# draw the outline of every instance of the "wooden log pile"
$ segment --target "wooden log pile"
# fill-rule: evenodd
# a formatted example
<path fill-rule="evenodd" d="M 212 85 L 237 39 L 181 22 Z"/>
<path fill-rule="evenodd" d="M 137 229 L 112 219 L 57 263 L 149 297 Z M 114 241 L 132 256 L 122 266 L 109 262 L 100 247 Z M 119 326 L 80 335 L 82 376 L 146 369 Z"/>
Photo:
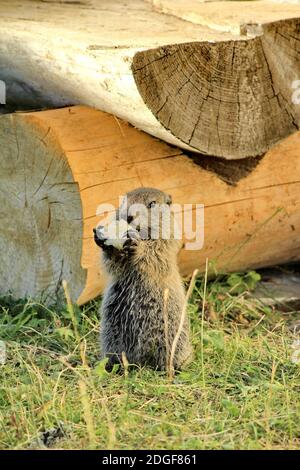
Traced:
<path fill-rule="evenodd" d="M 74 300 L 81 304 L 99 294 L 105 283 L 99 262 L 99 250 L 94 243 L 92 229 L 99 223 L 96 213 L 99 203 L 110 203 L 117 207 L 120 195 L 139 186 L 153 186 L 171 193 L 174 202 L 181 204 L 193 204 L 200 203 L 205 205 L 205 235 L 203 249 L 196 251 L 182 250 L 180 257 L 181 272 L 188 275 L 195 267 L 204 269 L 207 256 L 218 272 L 254 268 L 283 262 L 300 260 L 300 132 L 294 134 L 277 145 L 265 155 L 251 172 L 234 185 L 229 185 L 213 172 L 203 168 L 197 160 L 186 155 L 180 150 L 154 138 L 111 115 L 86 107 L 77 107 L 1 116 L 0 121 L 0 144 L 1 152 L 0 193 L 1 221 L 0 240 L 1 260 L 0 283 L 1 293 L 12 292 L 16 297 L 44 295 L 50 302 L 59 292 L 62 279 L 67 279 Z"/>
<path fill-rule="evenodd" d="M 101 293 L 106 281 L 99 264 L 99 250 L 94 243 L 92 229 L 98 224 L 97 207 L 102 203 L 118 204 L 121 195 L 139 186 L 152 186 L 171 193 L 174 202 L 181 204 L 204 204 L 204 247 L 196 251 L 183 249 L 180 254 L 181 273 L 188 276 L 195 267 L 203 271 L 208 257 L 212 272 L 241 270 L 300 260 L 300 105 L 296 89 L 300 74 L 300 6 L 269 1 L 217 2 L 153 0 L 58 2 L 2 0 L 0 4 L 0 80 L 5 81 L 8 108 L 60 108 L 0 115 L 0 250 L 1 254 L 0 295 L 12 293 L 15 298 L 28 296 L 52 302 L 60 295 L 62 280 L 67 279 L 73 300 L 81 305 Z"/>
<path fill-rule="evenodd" d="M 116 115 L 143 130 L 170 143 L 189 150 L 230 159 L 251 157 L 263 154 L 278 141 L 296 131 L 300 122 L 300 106 L 292 101 L 293 85 L 300 77 L 299 46 L 300 4 L 275 3 L 271 1 L 214 2 L 204 3 L 197 0 L 113 0 L 87 0 L 79 2 L 47 2 L 36 0 L 1 0 L 0 5 L 0 78 L 7 83 L 7 94 L 9 102 L 37 107 L 73 104 L 86 104 Z"/>

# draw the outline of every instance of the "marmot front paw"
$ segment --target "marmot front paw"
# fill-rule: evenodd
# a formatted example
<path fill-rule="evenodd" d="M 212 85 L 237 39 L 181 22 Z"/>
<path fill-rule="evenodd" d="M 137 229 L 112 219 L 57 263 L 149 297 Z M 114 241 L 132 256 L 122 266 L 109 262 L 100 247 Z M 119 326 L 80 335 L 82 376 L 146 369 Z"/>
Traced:
<path fill-rule="evenodd" d="M 139 233 L 135 230 L 134 229 L 130 229 L 127 231 L 127 235 L 126 240 L 123 246 L 123 252 L 124 250 L 125 254 L 130 255 L 134 253 L 137 246 L 140 240 L 141 240 L 140 237 Z"/>

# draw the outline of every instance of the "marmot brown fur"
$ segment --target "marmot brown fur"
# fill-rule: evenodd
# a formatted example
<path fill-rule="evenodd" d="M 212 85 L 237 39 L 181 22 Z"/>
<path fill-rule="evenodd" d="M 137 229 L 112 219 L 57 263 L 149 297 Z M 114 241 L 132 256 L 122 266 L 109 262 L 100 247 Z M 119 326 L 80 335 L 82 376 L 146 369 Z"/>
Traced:
<path fill-rule="evenodd" d="M 146 217 L 140 217 L 135 230 L 128 231 L 126 241 L 123 248 L 119 250 L 112 246 L 106 244 L 102 234 L 94 229 L 95 241 L 103 250 L 103 258 L 104 266 L 110 276 L 110 282 L 104 294 L 101 309 L 101 342 L 103 357 L 108 357 L 107 370 L 111 370 L 114 364 L 121 362 L 122 352 L 124 352 L 130 364 L 149 365 L 159 370 L 165 370 L 167 364 L 166 349 L 166 341 L 169 353 L 177 332 L 185 300 L 185 294 L 177 263 L 177 255 L 181 245 L 181 241 L 174 238 L 173 231 L 168 239 L 162 239 L 161 230 L 163 212 L 156 225 L 152 222 L 150 227 L 149 219 L 150 211 L 157 207 L 168 208 L 170 215 L 171 196 L 159 190 L 151 188 L 139 188 L 126 194 L 127 200 L 127 208 L 122 203 L 116 213 L 116 220 L 124 219 L 130 224 L 133 219 L 130 209 L 136 204 L 143 204 L 146 209 Z M 175 352 L 173 365 L 175 370 L 179 370 L 183 364 L 187 362 L 191 356 L 191 349 L 188 322 L 186 318 Z M 164 301 L 165 289 L 169 290 L 168 301 Z M 167 335 L 166 339 L 165 319 L 168 318 Z"/>

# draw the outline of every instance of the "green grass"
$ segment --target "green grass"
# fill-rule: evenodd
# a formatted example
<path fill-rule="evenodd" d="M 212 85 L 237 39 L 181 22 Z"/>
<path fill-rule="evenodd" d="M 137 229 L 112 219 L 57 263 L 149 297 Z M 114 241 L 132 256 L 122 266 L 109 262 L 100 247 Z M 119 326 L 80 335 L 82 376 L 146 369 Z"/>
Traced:
<path fill-rule="evenodd" d="M 62 427 L 64 433 L 60 439 L 52 440 L 52 448 L 77 449 L 87 448 L 108 449 L 292 449 L 299 448 L 300 430 L 300 366 L 291 361 L 292 345 L 295 338 L 286 325 L 286 317 L 250 298 L 248 292 L 258 280 L 253 272 L 247 275 L 230 275 L 208 283 L 205 304 L 203 309 L 204 281 L 198 278 L 189 307 L 195 356 L 191 365 L 170 383 L 165 375 L 146 368 L 137 368 L 127 374 L 107 374 L 98 359 L 99 302 L 93 302 L 81 309 L 75 309 L 77 332 L 67 307 L 50 309 L 36 303 L 24 302 L 13 303 L 8 299 L 0 299 L 0 338 L 7 344 L 7 362 L 0 366 L 0 449 L 18 449 L 35 448 L 41 445 L 42 432 Z"/>

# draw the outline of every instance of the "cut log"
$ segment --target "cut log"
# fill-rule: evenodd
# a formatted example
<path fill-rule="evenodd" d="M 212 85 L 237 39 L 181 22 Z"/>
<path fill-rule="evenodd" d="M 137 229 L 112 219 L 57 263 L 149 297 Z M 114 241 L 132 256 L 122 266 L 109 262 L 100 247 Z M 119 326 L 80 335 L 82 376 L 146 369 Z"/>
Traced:
<path fill-rule="evenodd" d="M 111 115 L 86 107 L 78 106 L 53 110 L 0 116 L 0 218 L 0 249 L 1 255 L 0 294 L 11 293 L 16 297 L 43 295 L 49 303 L 60 293 L 62 278 L 67 280 L 74 300 L 81 304 L 98 295 L 106 282 L 99 264 L 99 248 L 94 244 L 92 229 L 98 224 L 97 207 L 102 203 L 118 204 L 120 196 L 137 187 L 144 186 L 156 187 L 172 194 L 175 204 L 205 204 L 205 235 L 203 248 L 197 251 L 181 250 L 180 259 L 181 274 L 187 275 L 196 267 L 203 271 L 207 256 L 217 272 L 254 268 L 300 259 L 300 132 L 293 134 L 267 153 L 252 171 L 234 185 L 229 185 L 212 172 L 204 169 L 180 150 L 155 139 Z"/>
<path fill-rule="evenodd" d="M 299 129 L 300 115 L 297 86 L 300 75 L 300 5 L 266 3 L 262 1 L 213 3 L 155 1 L 155 7 L 168 14 L 152 10 L 152 3 L 141 0 L 120 1 L 92 0 L 81 2 L 51 2 L 20 0 L 2 0 L 0 6 L 0 78 L 7 83 L 7 101 L 20 106 L 56 106 L 83 103 L 112 113 L 155 136 L 185 149 L 228 159 L 236 159 L 261 155 L 280 140 Z"/>

